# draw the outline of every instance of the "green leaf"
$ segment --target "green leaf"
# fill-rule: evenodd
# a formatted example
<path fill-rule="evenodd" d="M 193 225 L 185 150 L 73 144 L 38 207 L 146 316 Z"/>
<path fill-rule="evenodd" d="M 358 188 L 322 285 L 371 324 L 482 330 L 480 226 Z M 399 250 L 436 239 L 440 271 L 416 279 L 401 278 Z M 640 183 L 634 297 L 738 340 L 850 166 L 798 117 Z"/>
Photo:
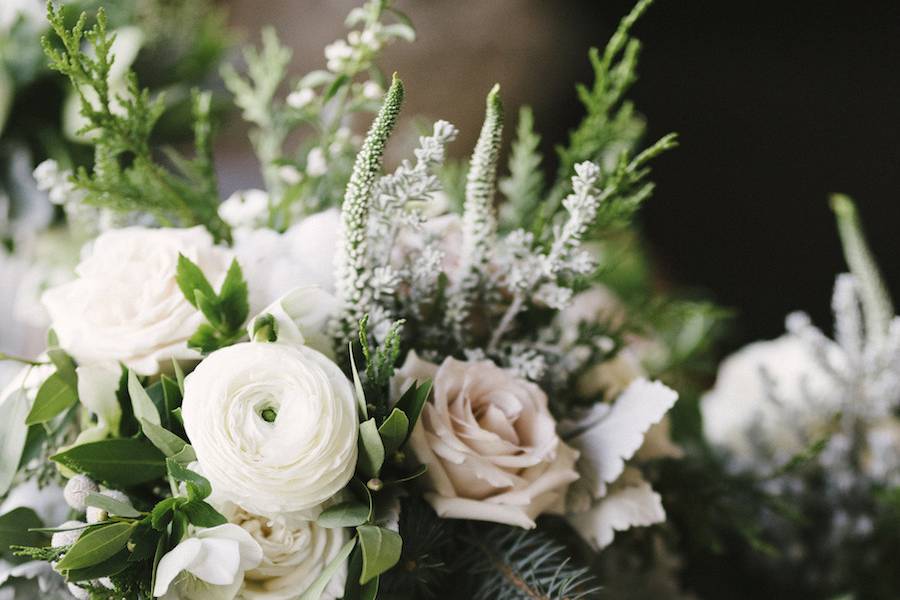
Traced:
<path fill-rule="evenodd" d="M 354 527 L 365 524 L 368 520 L 370 515 L 370 507 L 362 503 L 355 501 L 346 501 L 333 506 L 325 510 L 321 513 L 316 521 L 318 525 L 327 528 L 331 528 Z"/>
<path fill-rule="evenodd" d="M 248 288 L 240 266 L 236 259 L 233 259 L 219 293 L 219 306 L 227 328 L 233 331 L 241 328 L 249 316 Z"/>
<path fill-rule="evenodd" d="M 96 492 L 92 492 L 87 495 L 85 501 L 86 505 L 102 509 L 111 515 L 129 518 L 136 518 L 141 516 L 141 513 L 135 509 L 130 504 Z"/>
<path fill-rule="evenodd" d="M 25 424 L 29 426 L 49 421 L 76 404 L 78 400 L 75 389 L 69 385 L 60 373 L 56 372 L 49 377 L 40 387 L 31 410 L 25 420 Z"/>
<path fill-rule="evenodd" d="M 215 298 L 216 295 L 212 287 L 200 268 L 188 258 L 180 253 L 176 271 L 176 281 L 184 296 L 192 306 L 197 307 L 196 292 L 198 291 L 208 298 Z"/>
<path fill-rule="evenodd" d="M 169 457 L 174 461 L 181 465 L 185 466 L 197 460 L 197 457 L 192 447 L 187 443 L 180 452 L 173 456 Z"/>
<path fill-rule="evenodd" d="M 182 438 L 160 426 L 152 423 L 142 418 L 141 423 L 142 430 L 147 439 L 167 457 L 174 457 L 178 455 L 183 451 L 187 444 Z"/>
<path fill-rule="evenodd" d="M 176 381 L 178 385 L 180 391 L 183 397 L 184 388 L 184 384 L 185 376 L 183 370 L 177 360 L 173 358 L 172 360 L 173 366 L 173 371 L 176 377 Z"/>
<path fill-rule="evenodd" d="M 77 390 L 77 379 L 76 366 L 74 360 L 63 349 L 54 347 L 47 350 L 47 354 L 51 361 L 57 367 L 57 372 L 60 376 L 73 390 Z"/>
<path fill-rule="evenodd" d="M 216 296 L 208 296 L 199 290 L 195 290 L 195 297 L 196 305 L 208 321 L 213 328 L 217 330 L 221 328 L 222 324 L 222 317 Z"/>
<path fill-rule="evenodd" d="M 212 506 L 202 500 L 191 500 L 177 508 L 185 514 L 191 524 L 197 527 L 209 528 L 224 524 L 229 521 Z"/>
<path fill-rule="evenodd" d="M 28 427 L 25 423 L 26 417 L 29 413 L 30 402 L 25 390 L 20 388 L 14 391 L 0 403 L 0 495 L 6 494 L 14 478 L 24 451 L 26 441 L 28 437 Z"/>
<path fill-rule="evenodd" d="M 356 544 L 356 538 L 350 540 L 344 545 L 330 562 L 326 566 L 315 580 L 300 597 L 299 600 L 318 600 L 333 577 L 343 566 Z"/>
<path fill-rule="evenodd" d="M 366 403 L 365 395 L 359 374 L 355 362 L 352 345 L 352 342 L 349 346 L 349 353 L 354 386 L 358 404 L 360 416 L 364 419 L 368 417 L 368 409 Z"/>
<path fill-rule="evenodd" d="M 350 77 L 346 74 L 342 74 L 334 80 L 326 91 L 323 97 L 323 102 L 327 102 L 345 85 L 350 81 Z"/>
<path fill-rule="evenodd" d="M 0 554 L 9 557 L 9 547 L 13 545 L 36 547 L 47 545 L 48 539 L 43 533 L 28 530 L 44 527 L 42 521 L 32 509 L 24 507 L 18 507 L 0 517 Z"/>
<path fill-rule="evenodd" d="M 172 513 L 175 508 L 183 499 L 174 497 L 169 497 L 157 503 L 151 511 L 151 527 L 156 530 L 162 530 L 167 526 L 172 517 Z"/>
<path fill-rule="evenodd" d="M 377 429 L 374 418 L 372 418 L 360 425 L 358 443 L 359 448 L 358 469 L 366 475 L 370 477 L 377 477 L 383 464 L 385 456 L 385 449 Z"/>
<path fill-rule="evenodd" d="M 111 557 L 97 564 L 83 568 L 77 569 L 71 569 L 65 573 L 67 581 L 78 581 L 91 580 L 103 577 L 107 577 L 119 574 L 129 566 L 129 560 L 130 554 L 127 549 L 122 549 Z"/>
<path fill-rule="evenodd" d="M 145 420 L 157 426 L 161 424 L 159 412 L 149 395 L 143 387 L 134 372 L 130 370 L 128 372 L 128 389 L 131 401 L 134 416 L 139 423 Z"/>
<path fill-rule="evenodd" d="M 165 457 L 153 446 L 138 439 L 130 438 L 118 438 L 83 444 L 51 456 L 51 460 L 77 472 L 83 473 L 96 480 L 107 483 L 116 488 L 126 488 L 158 479 L 166 475 Z"/>
<path fill-rule="evenodd" d="M 399 408 L 394 408 L 378 429 L 380 435 L 383 443 L 385 456 L 390 456 L 402 446 L 406 439 L 409 429 L 409 421 L 406 415 Z"/>
<path fill-rule="evenodd" d="M 400 559 L 402 547 L 402 540 L 399 534 L 381 527 L 370 525 L 365 525 L 357 528 L 363 560 L 362 571 L 359 582 L 363 585 L 393 567 Z"/>
<path fill-rule="evenodd" d="M 395 406 L 406 414 L 409 424 L 407 438 L 408 439 L 420 417 L 423 408 L 431 391 L 432 382 L 429 380 L 421 384 L 413 383 L 401 397 Z"/>
<path fill-rule="evenodd" d="M 166 458 L 166 464 L 169 475 L 178 481 L 182 481 L 186 484 L 189 500 L 201 500 L 207 497 L 211 494 L 212 490 L 210 482 L 204 477 L 197 473 L 187 468 L 171 458 Z"/>
<path fill-rule="evenodd" d="M 96 565 L 112 557 L 125 547 L 133 531 L 133 523 L 113 523 L 89 531 L 81 535 L 56 566 L 57 570 L 62 571 L 77 569 L 82 569 Z"/>
<path fill-rule="evenodd" d="M 172 430 L 172 411 L 180 407 L 183 399 L 183 392 L 178 382 L 174 380 L 166 375 L 162 375 L 160 380 L 163 393 L 163 404 L 164 408 L 161 412 L 161 425 L 168 429 Z"/>

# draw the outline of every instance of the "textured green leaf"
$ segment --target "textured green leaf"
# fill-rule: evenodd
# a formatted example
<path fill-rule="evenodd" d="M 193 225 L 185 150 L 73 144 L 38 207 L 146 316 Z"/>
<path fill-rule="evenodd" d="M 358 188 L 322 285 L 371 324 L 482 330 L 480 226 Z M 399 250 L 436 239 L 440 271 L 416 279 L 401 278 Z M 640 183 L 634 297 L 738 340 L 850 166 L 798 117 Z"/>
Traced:
<path fill-rule="evenodd" d="M 299 600 L 318 600 L 333 577 L 343 566 L 353 549 L 356 543 L 356 539 L 351 539 L 342 547 L 334 558 L 329 562 L 316 579 L 299 598 Z"/>
<path fill-rule="evenodd" d="M 56 372 L 49 377 L 40 387 L 31 410 L 25 420 L 26 425 L 33 425 L 49 421 L 77 403 L 78 399 L 75 389 L 69 385 L 60 373 Z"/>
<path fill-rule="evenodd" d="M 169 475 L 176 480 L 185 482 L 187 488 L 189 500 L 201 500 L 209 496 L 212 491 L 211 484 L 206 478 L 184 466 L 177 461 L 167 457 L 166 464 Z"/>
<path fill-rule="evenodd" d="M 402 540 L 399 534 L 381 527 L 370 525 L 365 525 L 357 528 L 362 556 L 363 564 L 359 582 L 363 585 L 393 567 L 400 559 L 402 547 Z"/>
<path fill-rule="evenodd" d="M 133 530 L 133 523 L 113 523 L 93 529 L 81 535 L 56 566 L 57 570 L 62 571 L 85 568 L 100 564 L 115 555 L 126 546 Z"/>
<path fill-rule="evenodd" d="M 373 418 L 366 421 L 360 425 L 358 443 L 359 448 L 358 469 L 369 477 L 377 477 L 384 462 L 385 456 L 385 449 Z"/>
<path fill-rule="evenodd" d="M 79 473 L 83 473 L 96 480 L 108 483 L 111 487 L 125 488 L 161 478 L 166 475 L 165 457 L 155 447 L 140 440 L 131 438 L 118 438 L 83 444 L 52 456 L 52 460 Z"/>
<path fill-rule="evenodd" d="M 47 354 L 51 361 L 57 367 L 57 372 L 60 376 L 73 390 L 77 390 L 77 379 L 76 366 L 74 360 L 61 348 L 54 347 L 47 350 Z"/>
<path fill-rule="evenodd" d="M 333 506 L 323 511 L 319 516 L 316 522 L 322 527 L 331 528 L 354 527 L 365 524 L 368 520 L 370 515 L 370 506 L 356 501 L 346 501 Z"/>
<path fill-rule="evenodd" d="M 409 424 L 407 438 L 412 432 L 420 417 L 423 408 L 431 391 L 432 382 L 429 380 L 421 384 L 413 383 L 401 397 L 396 404 L 396 408 L 400 409 L 407 416 Z"/>
<path fill-rule="evenodd" d="M 89 580 L 116 575 L 128 568 L 130 554 L 127 549 L 122 549 L 111 557 L 99 563 L 84 568 L 72 569 L 66 572 L 66 579 L 69 581 L 82 581 Z"/>

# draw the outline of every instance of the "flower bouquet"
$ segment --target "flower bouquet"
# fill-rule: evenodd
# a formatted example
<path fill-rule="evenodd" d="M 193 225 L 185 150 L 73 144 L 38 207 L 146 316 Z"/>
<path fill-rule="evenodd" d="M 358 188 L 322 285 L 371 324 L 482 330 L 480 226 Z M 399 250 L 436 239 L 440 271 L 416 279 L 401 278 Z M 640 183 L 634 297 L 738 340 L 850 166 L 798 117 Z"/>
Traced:
<path fill-rule="evenodd" d="M 269 599 L 463 597 L 486 598 L 578 598 L 593 595 L 597 584 L 577 559 L 612 543 L 617 532 L 666 520 L 662 500 L 641 472 L 645 461 L 681 455 L 668 433 L 668 414 L 679 394 L 648 376 L 647 363 L 662 371 L 704 338 L 705 308 L 680 311 L 679 352 L 613 288 L 630 216 L 652 192 L 647 163 L 676 143 L 670 135 L 638 152 L 643 123 L 623 96 L 633 82 L 639 44 L 628 31 L 650 2 L 642 0 L 622 22 L 604 51 L 591 51 L 595 83 L 578 89 L 588 114 L 559 153 L 559 177 L 545 184 L 531 112 L 521 110 L 507 174 L 499 176 L 504 111 L 498 86 L 487 94 L 484 124 L 467 166 L 446 161 L 445 150 L 458 131 L 442 120 L 422 133 L 411 157 L 385 173 L 382 160 L 404 98 L 401 78 L 383 79 L 374 63 L 382 46 L 415 36 L 407 18 L 384 0 L 374 0 L 350 12 L 350 35 L 326 48 L 327 68 L 305 75 L 280 99 L 290 53 L 267 31 L 261 48 L 245 51 L 247 76 L 227 67 L 222 77 L 248 122 L 267 189 L 242 191 L 220 204 L 212 155 L 209 93 L 193 93 L 194 155 L 158 151 L 150 139 L 164 106 L 128 73 L 120 90 L 109 83 L 119 64 L 103 10 L 68 27 L 59 8 L 47 8 L 54 35 L 43 43 L 52 68 L 71 78 L 94 152 L 93 167 L 67 171 L 50 162 L 37 170 L 65 203 L 119 216 L 83 249 L 73 280 L 50 289 L 41 298 L 52 322 L 45 353 L 26 363 L 0 400 L 0 494 L 9 492 L 0 517 L 6 590 L 89 598 Z M 376 116 L 362 137 L 351 126 L 372 111 Z"/>

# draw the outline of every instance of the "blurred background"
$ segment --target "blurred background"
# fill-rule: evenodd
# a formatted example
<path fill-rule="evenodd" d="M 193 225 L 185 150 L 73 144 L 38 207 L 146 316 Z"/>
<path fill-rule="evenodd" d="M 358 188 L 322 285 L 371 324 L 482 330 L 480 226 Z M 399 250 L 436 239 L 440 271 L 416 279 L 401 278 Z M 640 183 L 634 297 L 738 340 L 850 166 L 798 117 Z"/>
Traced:
<path fill-rule="evenodd" d="M 900 262 L 894 255 L 900 206 L 900 4 L 895 1 L 761 0 L 750 3 L 716 0 L 658 0 L 635 30 L 644 43 L 639 80 L 631 96 L 648 120 L 651 139 L 676 130 L 683 146 L 656 161 L 657 192 L 639 218 L 664 280 L 704 291 L 740 314 L 728 346 L 779 335 L 787 312 L 805 308 L 821 326 L 830 327 L 830 297 L 834 276 L 845 268 L 826 196 L 838 190 L 856 198 L 872 243 L 895 297 L 900 297 Z M 452 150 L 463 156 L 472 145 L 482 118 L 483 96 L 495 80 L 500 82 L 510 116 L 521 103 L 531 104 L 548 153 L 582 115 L 573 86 L 591 77 L 586 51 L 590 45 L 603 45 L 620 17 L 632 6 L 631 0 L 455 0 L 402 0 L 397 4 L 413 18 L 419 37 L 414 45 L 398 44 L 389 49 L 383 67 L 401 72 L 409 91 L 405 114 L 449 119 L 463 130 Z M 274 25 L 284 41 L 295 47 L 294 67 L 299 73 L 322 65 L 321 47 L 343 33 L 342 20 L 353 0 L 231 0 L 229 21 L 249 38 L 264 24 Z M 242 170 L 240 138 L 221 152 L 226 187 L 246 187 L 256 168 L 251 161 Z"/>
<path fill-rule="evenodd" d="M 663 283 L 687 287 L 737 311 L 738 317 L 727 350 L 754 339 L 778 336 L 788 311 L 805 308 L 821 326 L 830 327 L 829 303 L 834 276 L 845 268 L 826 196 L 837 190 L 857 199 L 873 247 L 896 298 L 900 296 L 900 260 L 894 259 L 895 224 L 900 216 L 900 137 L 900 4 L 895 1 L 763 0 L 747 3 L 712 0 L 658 0 L 634 31 L 644 42 L 639 81 L 630 96 L 649 122 L 649 140 L 676 130 L 683 146 L 654 162 L 657 192 L 641 213 L 640 222 Z M 387 49 L 382 67 L 398 71 L 407 83 L 408 100 L 395 152 L 414 140 L 413 117 L 450 119 L 462 132 L 450 151 L 460 157 L 469 153 L 482 120 L 484 96 L 495 81 L 500 83 L 510 122 L 505 138 L 511 139 L 518 105 L 531 104 L 548 158 L 547 171 L 555 169 L 552 149 L 580 119 L 582 111 L 574 92 L 575 83 L 592 78 L 586 49 L 604 45 L 617 21 L 632 7 L 632 0 L 397 0 L 397 7 L 411 15 L 419 36 L 415 44 L 398 43 Z M 297 75 L 324 66 L 323 46 L 346 34 L 343 18 L 357 0 L 218 0 L 237 43 L 258 42 L 260 28 L 270 24 L 294 51 L 292 70 Z M 134 62 L 143 80 L 164 88 L 170 79 L 223 89 L 213 66 L 222 51 L 228 60 L 239 60 L 239 52 L 217 47 L 211 32 L 203 42 L 200 15 L 173 15 L 185 28 L 153 33 L 155 6 L 179 7 L 180 0 L 155 0 L 138 3 L 106 0 L 150 31 Z M 223 195 L 259 184 L 259 170 L 236 114 L 224 126 L 216 148 Z M 25 179 L 41 156 L 18 162 L 17 140 L 36 133 L 24 118 L 44 101 L 59 104 L 66 92 L 57 85 L 41 84 L 18 96 L 0 140 L 0 149 Z M 191 76 L 171 70 L 160 55 L 191 52 Z M 0 25 L 14 3 L 41 12 L 39 0 L 0 0 Z M 36 143 L 53 156 L 51 141 L 38 132 Z M 187 98 L 184 83 L 174 97 Z"/>

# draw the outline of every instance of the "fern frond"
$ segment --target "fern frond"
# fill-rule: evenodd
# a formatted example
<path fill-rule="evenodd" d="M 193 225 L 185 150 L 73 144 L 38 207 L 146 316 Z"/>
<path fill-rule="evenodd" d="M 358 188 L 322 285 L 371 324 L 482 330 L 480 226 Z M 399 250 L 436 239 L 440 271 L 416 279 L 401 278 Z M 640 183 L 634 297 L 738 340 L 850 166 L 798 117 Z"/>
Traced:
<path fill-rule="evenodd" d="M 519 112 L 516 134 L 516 138 L 512 145 L 509 161 L 509 176 L 499 181 L 499 189 L 506 199 L 500 210 L 500 222 L 502 230 L 509 231 L 518 228 L 527 228 L 534 217 L 541 201 L 544 187 L 544 177 L 541 168 L 542 156 L 539 150 L 541 136 L 534 131 L 534 117 L 530 107 L 522 106 Z"/>

